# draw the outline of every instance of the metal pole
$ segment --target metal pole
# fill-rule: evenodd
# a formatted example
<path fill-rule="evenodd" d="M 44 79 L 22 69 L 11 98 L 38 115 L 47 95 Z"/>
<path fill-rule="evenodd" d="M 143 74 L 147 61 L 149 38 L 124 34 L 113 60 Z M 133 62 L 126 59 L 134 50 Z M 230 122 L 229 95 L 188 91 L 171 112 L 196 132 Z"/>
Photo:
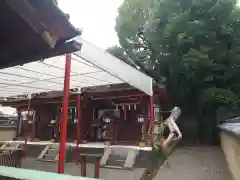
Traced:
<path fill-rule="evenodd" d="M 154 109 L 153 100 L 153 96 L 149 96 L 149 116 L 151 127 L 151 142 L 153 146 L 154 138 Z"/>
<path fill-rule="evenodd" d="M 36 122 L 36 118 L 35 120 L 36 116 L 36 115 L 34 111 L 32 109 L 32 121 L 31 125 L 32 129 L 31 130 L 31 138 L 34 139 L 35 138 L 36 128 L 35 130 L 36 126 L 35 124 Z"/>
<path fill-rule="evenodd" d="M 68 110 L 69 92 L 70 79 L 71 63 L 71 54 L 66 54 L 65 72 L 64 85 L 64 92 L 62 116 L 61 128 L 60 135 L 60 147 L 59 154 L 58 169 L 58 173 L 64 174 L 64 164 L 65 158 L 66 144 L 67 126 L 68 114 Z"/>
<path fill-rule="evenodd" d="M 21 133 L 21 131 L 22 127 L 21 129 L 22 124 L 21 120 L 22 118 L 21 117 L 21 113 L 20 109 L 17 109 L 17 113 L 18 119 L 17 117 L 18 121 L 17 126 L 17 130 L 16 137 L 18 137 Z"/>
<path fill-rule="evenodd" d="M 27 151 L 27 147 L 28 135 L 28 128 L 30 119 L 30 115 L 31 101 L 31 94 L 28 94 L 27 99 L 28 99 L 27 114 L 26 120 L 27 122 L 25 124 L 25 137 L 24 150 Z"/>
<path fill-rule="evenodd" d="M 60 122 L 59 124 L 60 120 L 60 112 L 61 106 L 59 105 L 57 105 L 56 111 L 56 115 L 55 119 L 56 117 L 55 130 L 55 142 L 59 142 L 59 126 Z"/>
<path fill-rule="evenodd" d="M 76 165 L 78 165 L 79 157 L 79 147 L 78 147 L 80 139 L 82 138 L 80 138 L 81 134 L 81 130 L 80 126 L 81 118 L 81 96 L 79 93 L 77 96 L 77 118 L 78 116 L 77 123 L 77 134 L 76 149 Z"/>

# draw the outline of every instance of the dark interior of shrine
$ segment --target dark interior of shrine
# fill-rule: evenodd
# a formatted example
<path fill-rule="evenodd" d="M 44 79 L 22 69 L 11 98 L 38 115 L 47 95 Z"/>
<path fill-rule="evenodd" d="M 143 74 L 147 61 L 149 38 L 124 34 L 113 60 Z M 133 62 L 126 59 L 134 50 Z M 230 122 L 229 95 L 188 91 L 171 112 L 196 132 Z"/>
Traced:
<path fill-rule="evenodd" d="M 138 96 L 136 97 L 126 98 L 120 98 L 86 99 L 81 101 L 81 120 L 79 125 L 77 123 L 77 108 L 76 103 L 72 102 L 69 107 L 67 134 L 67 138 L 70 143 L 76 140 L 77 132 L 77 126 L 80 125 L 81 136 L 81 140 L 85 140 L 89 142 L 98 142 L 109 141 L 114 144 L 137 144 L 141 139 L 142 135 L 141 134 L 144 127 L 146 132 L 149 125 L 149 122 L 147 112 L 147 105 L 144 97 Z M 29 133 L 34 133 L 34 138 L 41 140 L 59 139 L 59 129 L 61 113 L 61 106 L 56 104 L 46 104 L 34 108 L 30 120 L 35 122 L 30 124 Z M 21 132 L 18 136 L 23 136 L 25 127 L 22 122 Z M 21 117 L 24 121 L 24 113 L 26 117 L 26 114 L 23 109 Z"/>

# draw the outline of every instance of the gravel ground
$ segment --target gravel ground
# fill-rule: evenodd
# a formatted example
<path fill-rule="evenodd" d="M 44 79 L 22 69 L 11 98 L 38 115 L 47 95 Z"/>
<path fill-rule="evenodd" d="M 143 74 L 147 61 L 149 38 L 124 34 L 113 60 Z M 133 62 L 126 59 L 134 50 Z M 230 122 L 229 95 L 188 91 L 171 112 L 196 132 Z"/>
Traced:
<path fill-rule="evenodd" d="M 159 171 L 157 176 L 156 176 L 155 180 L 188 180 L 233 180 L 228 170 L 228 168 L 224 159 L 224 155 L 219 147 L 205 147 L 201 146 L 199 147 L 185 147 L 179 148 L 169 157 L 168 161 Z M 134 169 L 130 171 L 126 170 L 117 170 L 102 168 L 100 171 L 100 178 L 107 180 L 138 180 L 145 169 L 142 168 Z M 40 162 L 33 159 L 25 159 L 23 162 L 23 167 L 30 169 L 37 169 L 39 170 L 56 172 L 57 168 L 57 163 Z M 72 163 L 67 163 L 65 166 L 65 173 L 78 176 L 80 175 L 80 167 L 76 167 L 76 165 Z M 91 164 L 87 164 L 87 170 L 88 170 L 87 174 L 89 177 L 93 177 L 93 172 L 94 166 Z"/>

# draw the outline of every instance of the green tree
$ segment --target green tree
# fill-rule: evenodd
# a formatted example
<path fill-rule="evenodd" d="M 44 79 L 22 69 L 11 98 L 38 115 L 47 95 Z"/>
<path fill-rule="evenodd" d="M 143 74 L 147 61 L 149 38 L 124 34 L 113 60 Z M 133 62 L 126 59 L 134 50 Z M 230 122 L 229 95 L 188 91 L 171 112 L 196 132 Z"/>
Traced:
<path fill-rule="evenodd" d="M 239 74 L 240 70 L 237 50 L 234 44 L 238 44 L 238 31 L 239 27 L 238 18 L 240 18 L 237 7 L 235 8 L 236 0 L 201 0 L 199 1 L 187 0 L 181 1 L 169 0 L 167 1 L 161 1 L 156 8 L 155 14 L 153 19 L 159 19 L 153 21 L 149 29 L 145 33 L 151 43 L 154 50 L 158 52 L 159 63 L 154 65 L 159 67 L 159 75 L 166 77 L 165 83 L 168 90 L 171 94 L 177 104 L 188 107 L 185 109 L 194 113 L 199 125 L 199 137 L 206 135 L 210 139 L 215 136 L 216 128 L 215 118 L 216 110 L 221 106 L 229 106 L 233 107 L 238 105 L 239 101 L 239 91 L 234 87 L 239 85 L 238 81 L 235 81 Z M 209 125 L 210 135 L 205 131 Z M 213 119 L 205 123 L 204 119 Z"/>
<path fill-rule="evenodd" d="M 119 15 L 116 21 L 116 28 L 121 46 L 128 57 L 142 68 L 148 68 L 150 76 L 154 77 L 157 81 L 165 84 L 175 103 L 181 107 L 186 107 L 186 111 L 192 112 L 201 124 L 203 116 L 211 116 L 214 120 L 216 110 L 221 106 L 236 107 L 239 103 L 239 97 L 240 93 L 239 88 L 238 77 L 240 72 L 239 67 L 239 18 L 239 8 L 236 7 L 236 0 L 150 0 L 146 1 L 142 0 L 125 0 L 123 4 L 119 9 Z M 200 131 L 205 128 L 199 127 L 199 134 L 205 134 Z"/>
<path fill-rule="evenodd" d="M 134 66 L 134 61 L 133 63 L 126 54 L 123 48 L 119 46 L 113 46 L 109 48 L 106 50 L 106 51 L 116 57 L 123 61 L 132 66 Z"/>
<path fill-rule="evenodd" d="M 192 115 L 197 119 L 199 126 L 198 130 L 199 137 L 206 136 L 210 139 L 216 134 L 216 110 L 221 107 L 235 108 L 239 108 L 240 86 L 239 79 L 240 71 L 240 11 L 235 0 L 125 0 L 119 10 L 119 14 L 116 20 L 116 29 L 119 39 L 120 45 L 126 56 L 142 68 L 147 68 L 147 73 L 158 81 L 164 84 L 175 103 L 186 112 Z"/>

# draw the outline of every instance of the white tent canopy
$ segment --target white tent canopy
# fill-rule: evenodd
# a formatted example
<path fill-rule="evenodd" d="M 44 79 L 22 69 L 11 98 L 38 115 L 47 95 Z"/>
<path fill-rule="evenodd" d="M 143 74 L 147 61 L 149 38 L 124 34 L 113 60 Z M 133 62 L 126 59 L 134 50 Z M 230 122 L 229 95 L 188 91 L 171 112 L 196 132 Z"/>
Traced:
<path fill-rule="evenodd" d="M 76 41 L 82 44 L 82 49 L 72 54 L 70 81 L 70 88 L 77 88 L 79 89 L 94 86 L 123 83 L 127 83 L 151 96 L 152 94 L 152 80 L 151 78 L 111 55 L 88 42 L 77 37 Z M 63 90 L 64 80 L 65 56 L 58 56 L 56 57 L 50 58 L 43 61 L 39 61 L 0 70 L 0 97 L 6 97 L 45 92 Z"/>

